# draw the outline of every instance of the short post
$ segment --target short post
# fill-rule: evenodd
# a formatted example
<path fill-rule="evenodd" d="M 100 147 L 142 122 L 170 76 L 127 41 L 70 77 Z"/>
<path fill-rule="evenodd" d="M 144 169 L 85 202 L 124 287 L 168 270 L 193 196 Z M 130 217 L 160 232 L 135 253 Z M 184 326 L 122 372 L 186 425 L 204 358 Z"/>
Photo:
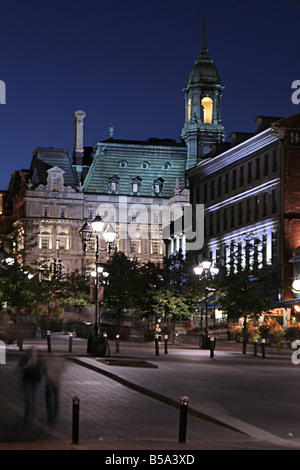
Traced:
<path fill-rule="evenodd" d="M 214 358 L 214 351 L 215 339 L 214 337 L 210 337 L 210 358 Z"/>
<path fill-rule="evenodd" d="M 262 358 L 265 359 L 265 339 L 262 339 L 261 344 L 262 342 Z"/>
<path fill-rule="evenodd" d="M 257 347 L 258 341 L 256 340 L 254 340 L 254 356 L 257 356 Z"/>
<path fill-rule="evenodd" d="M 188 403 L 189 397 L 185 396 L 181 396 L 180 401 L 180 413 L 179 434 L 179 443 L 184 443 L 186 442 L 186 438 L 187 418 L 187 413 Z"/>
<path fill-rule="evenodd" d="M 47 341 L 48 353 L 51 353 L 51 337 L 50 330 L 47 330 Z"/>
<path fill-rule="evenodd" d="M 116 336 L 116 353 L 119 353 L 119 339 L 120 335 L 118 333 Z"/>
<path fill-rule="evenodd" d="M 72 444 L 78 444 L 79 440 L 79 405 L 80 401 L 78 396 L 74 396 L 72 400 L 73 400 L 72 419 Z"/>
<path fill-rule="evenodd" d="M 165 335 L 164 338 L 165 354 L 168 354 L 168 335 Z"/>
<path fill-rule="evenodd" d="M 72 345 L 73 333 L 70 332 L 69 335 L 69 352 L 72 352 Z"/>
<path fill-rule="evenodd" d="M 155 338 L 155 350 L 156 356 L 159 356 L 159 345 L 158 340 L 158 336 L 156 333 Z"/>

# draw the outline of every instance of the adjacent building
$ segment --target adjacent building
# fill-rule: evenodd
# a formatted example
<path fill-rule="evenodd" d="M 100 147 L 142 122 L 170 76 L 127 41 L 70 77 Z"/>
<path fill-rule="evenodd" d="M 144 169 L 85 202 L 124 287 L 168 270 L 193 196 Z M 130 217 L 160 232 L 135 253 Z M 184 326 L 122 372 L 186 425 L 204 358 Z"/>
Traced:
<path fill-rule="evenodd" d="M 204 244 L 201 251 L 195 253 L 195 260 L 207 255 L 218 265 L 229 267 L 234 263 L 255 263 L 259 266 L 265 263 L 279 263 L 283 268 L 285 278 L 289 280 L 291 287 L 279 294 L 279 300 L 273 313 L 284 317 L 288 323 L 294 305 L 297 301 L 297 283 L 291 284 L 299 278 L 298 260 L 300 241 L 300 187 L 298 182 L 300 177 L 300 113 L 286 118 L 264 117 L 260 116 L 256 119 L 257 131 L 254 135 L 232 134 L 233 146 L 218 154 L 216 147 L 207 158 L 203 159 L 187 172 L 190 185 L 191 202 L 194 208 L 198 204 L 204 204 Z M 236 145 L 238 139 L 243 140 Z"/>

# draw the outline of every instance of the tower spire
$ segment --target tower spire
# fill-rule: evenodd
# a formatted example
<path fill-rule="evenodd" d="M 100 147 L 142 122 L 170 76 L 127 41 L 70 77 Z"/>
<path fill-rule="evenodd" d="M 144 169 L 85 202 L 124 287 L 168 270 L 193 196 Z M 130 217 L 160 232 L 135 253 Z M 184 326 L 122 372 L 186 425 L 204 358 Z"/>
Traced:
<path fill-rule="evenodd" d="M 206 17 L 207 16 L 203 15 L 202 22 L 202 39 L 201 48 L 199 56 L 201 56 L 198 58 L 209 57 L 206 41 Z"/>

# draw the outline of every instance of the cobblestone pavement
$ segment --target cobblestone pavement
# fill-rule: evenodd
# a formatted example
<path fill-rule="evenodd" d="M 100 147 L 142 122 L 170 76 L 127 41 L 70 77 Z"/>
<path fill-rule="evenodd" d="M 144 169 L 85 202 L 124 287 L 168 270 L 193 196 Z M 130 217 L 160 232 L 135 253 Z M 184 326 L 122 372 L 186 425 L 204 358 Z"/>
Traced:
<path fill-rule="evenodd" d="M 65 356 L 65 365 L 60 394 L 60 407 L 58 419 L 54 426 L 48 426 L 46 413 L 44 385 L 41 390 L 37 420 L 30 428 L 23 423 L 24 400 L 20 372 L 18 365 L 21 355 L 15 346 L 7 347 L 6 364 L 0 366 L 1 391 L 0 400 L 1 419 L 0 428 L 0 449 L 69 449 L 130 450 L 148 449 L 164 450 L 255 449 L 299 449 L 298 440 L 289 441 L 248 423 L 242 423 L 204 396 L 199 400 L 198 382 L 194 380 L 195 373 L 199 366 L 198 361 L 201 356 L 204 363 L 209 361 L 208 351 L 200 351 L 192 347 L 170 347 L 168 356 L 164 354 L 162 349 L 159 357 L 155 357 L 153 344 L 141 344 L 121 343 L 120 353 L 116 354 L 111 343 L 112 354 L 110 358 L 98 360 L 85 354 L 87 342 L 74 338 L 72 352 L 68 352 L 68 337 L 56 336 L 53 346 L 57 354 Z M 186 443 L 178 443 L 179 429 L 179 399 L 187 391 L 191 396 L 188 407 Z M 72 444 L 72 399 L 76 395 L 80 400 L 79 441 L 78 445 Z M 45 342 L 37 339 L 23 345 L 26 350 L 32 343 L 38 346 L 41 354 L 48 355 Z M 114 365 L 114 360 L 119 360 L 118 365 Z M 223 355 L 230 354 L 224 350 Z M 190 383 L 187 387 L 187 376 Z M 153 367 L 144 367 L 149 364 Z"/>

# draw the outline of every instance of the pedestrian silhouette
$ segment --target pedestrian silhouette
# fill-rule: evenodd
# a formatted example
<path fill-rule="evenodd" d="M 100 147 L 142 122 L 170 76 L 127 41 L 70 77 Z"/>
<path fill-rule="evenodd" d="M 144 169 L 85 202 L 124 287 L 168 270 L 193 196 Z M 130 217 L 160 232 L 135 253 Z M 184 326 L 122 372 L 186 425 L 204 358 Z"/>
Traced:
<path fill-rule="evenodd" d="M 21 360 L 19 364 L 22 369 L 22 381 L 25 398 L 25 411 L 24 418 L 26 423 L 31 424 L 36 416 L 38 407 L 39 398 L 41 383 L 43 375 L 43 367 L 42 362 L 38 354 L 37 348 L 33 348 L 27 351 L 25 356 Z"/>
<path fill-rule="evenodd" d="M 62 358 L 58 356 L 52 351 L 45 359 L 44 367 L 45 377 L 45 388 L 46 402 L 48 421 L 50 425 L 54 424 L 57 417 L 59 404 L 59 397 L 61 378 L 64 366 L 64 362 Z"/>

